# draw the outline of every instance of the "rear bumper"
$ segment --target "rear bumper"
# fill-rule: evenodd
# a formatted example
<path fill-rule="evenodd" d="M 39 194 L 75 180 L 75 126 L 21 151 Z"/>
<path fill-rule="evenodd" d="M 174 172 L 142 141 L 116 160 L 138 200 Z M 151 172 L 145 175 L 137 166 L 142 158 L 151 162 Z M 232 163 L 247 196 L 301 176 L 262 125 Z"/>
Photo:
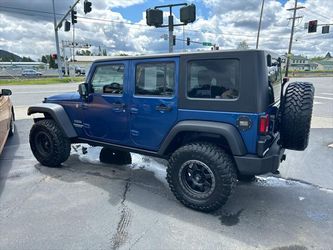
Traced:
<path fill-rule="evenodd" d="M 278 143 L 280 137 L 277 137 L 267 152 L 263 157 L 258 157 L 260 156 L 250 154 L 242 156 L 234 156 L 238 169 L 239 173 L 245 175 L 254 175 L 263 174 L 271 172 L 275 172 L 279 167 L 280 163 L 284 160 L 284 151 L 285 149 L 281 147 Z"/>

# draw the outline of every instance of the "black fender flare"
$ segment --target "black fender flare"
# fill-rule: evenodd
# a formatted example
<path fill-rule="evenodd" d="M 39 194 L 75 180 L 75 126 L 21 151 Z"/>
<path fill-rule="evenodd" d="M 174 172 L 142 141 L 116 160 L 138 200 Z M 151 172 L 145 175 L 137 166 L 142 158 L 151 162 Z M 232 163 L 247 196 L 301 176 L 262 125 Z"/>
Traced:
<path fill-rule="evenodd" d="M 176 124 L 171 130 L 165 138 L 160 148 L 159 153 L 160 155 L 164 155 L 169 145 L 177 135 L 178 133 L 187 131 L 194 132 L 199 132 L 215 134 L 223 136 L 227 141 L 229 145 L 231 151 L 233 155 L 241 156 L 247 153 L 246 147 L 241 136 L 239 132 L 233 125 L 225 123 L 217 122 L 202 121 L 190 120 L 182 121 Z"/>
<path fill-rule="evenodd" d="M 29 116 L 36 113 L 41 113 L 50 115 L 52 118 L 58 125 L 63 131 L 65 135 L 69 138 L 74 138 L 78 136 L 66 112 L 62 106 L 58 104 L 48 103 L 41 103 L 43 104 L 34 105 L 29 107 L 27 113 Z"/>

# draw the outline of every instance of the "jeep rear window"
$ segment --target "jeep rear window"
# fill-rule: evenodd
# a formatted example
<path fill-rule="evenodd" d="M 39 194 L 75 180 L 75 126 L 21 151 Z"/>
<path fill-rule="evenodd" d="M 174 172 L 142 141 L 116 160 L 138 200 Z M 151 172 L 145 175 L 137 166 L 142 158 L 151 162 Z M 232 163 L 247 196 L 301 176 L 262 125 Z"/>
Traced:
<path fill-rule="evenodd" d="M 175 80 L 175 64 L 172 62 L 161 63 L 160 62 L 156 63 L 144 63 L 136 65 L 136 76 L 135 95 L 163 96 L 172 96 L 174 92 Z"/>
<path fill-rule="evenodd" d="M 198 60 L 189 62 L 188 67 L 187 96 L 191 98 L 210 99 L 234 99 L 238 98 L 239 94 L 239 61 L 236 59 L 216 59 L 212 60 Z"/>
<path fill-rule="evenodd" d="M 107 65 L 97 66 L 92 81 L 92 86 L 94 93 L 109 94 L 115 94 L 119 95 L 123 93 L 123 89 L 124 69 L 124 65 L 122 64 L 114 64 L 110 65 Z"/>

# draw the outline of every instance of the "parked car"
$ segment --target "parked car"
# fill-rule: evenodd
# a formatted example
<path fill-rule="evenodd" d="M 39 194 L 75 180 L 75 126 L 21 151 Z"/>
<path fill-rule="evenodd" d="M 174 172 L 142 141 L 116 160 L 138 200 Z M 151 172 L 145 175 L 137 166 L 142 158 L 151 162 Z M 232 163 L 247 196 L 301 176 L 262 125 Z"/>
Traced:
<path fill-rule="evenodd" d="M 132 152 L 168 159 L 167 178 L 170 188 L 178 200 L 186 206 L 201 211 L 212 211 L 218 209 L 226 202 L 238 180 L 253 180 L 255 174 L 276 173 L 281 162 L 286 159 L 285 149 L 304 151 L 308 144 L 314 93 L 313 84 L 305 82 L 295 82 L 289 83 L 287 78 L 282 78 L 281 59 L 274 53 L 262 50 L 233 50 L 130 57 L 122 57 L 95 61 L 91 67 L 85 83 L 79 85 L 79 93 L 72 93 L 53 96 L 45 99 L 44 103 L 29 107 L 28 114 L 43 113 L 45 118 L 35 120 L 30 132 L 30 144 L 33 154 L 40 163 L 46 166 L 57 167 L 69 157 L 72 143 L 87 143 L 104 147 L 100 154 L 100 161 L 130 164 Z"/>
<path fill-rule="evenodd" d="M 24 69 L 22 72 L 22 76 L 30 77 L 37 76 L 42 76 L 42 73 L 38 71 L 31 69 Z"/>
<path fill-rule="evenodd" d="M 80 75 L 85 75 L 85 69 L 79 66 L 76 66 L 75 69 L 75 74 Z"/>
<path fill-rule="evenodd" d="M 2 89 L 0 93 L 0 154 L 2 151 L 8 136 L 12 136 L 14 133 L 15 127 L 14 123 L 15 119 L 14 110 L 11 101 L 9 97 L 12 93 L 11 90 L 7 89 Z"/>

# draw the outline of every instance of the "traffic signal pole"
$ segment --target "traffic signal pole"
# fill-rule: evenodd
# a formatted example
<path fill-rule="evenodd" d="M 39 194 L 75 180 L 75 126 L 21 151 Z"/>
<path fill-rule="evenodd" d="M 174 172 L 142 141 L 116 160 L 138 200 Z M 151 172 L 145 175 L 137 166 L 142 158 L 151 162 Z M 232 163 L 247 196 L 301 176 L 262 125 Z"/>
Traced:
<path fill-rule="evenodd" d="M 170 14 L 168 18 L 168 22 L 169 34 L 169 53 L 172 53 L 173 51 L 173 35 L 174 25 L 172 12 L 172 8 L 170 5 Z"/>
<path fill-rule="evenodd" d="M 56 17 L 55 9 L 55 5 L 54 0 L 52 0 L 53 7 L 54 19 L 55 38 L 56 42 L 56 47 L 57 55 L 58 72 L 59 78 L 62 78 L 62 62 L 60 54 L 59 38 L 58 35 L 58 27 Z"/>
<path fill-rule="evenodd" d="M 60 51 L 59 40 L 58 31 L 62 25 L 63 21 L 66 19 L 69 14 L 79 2 L 81 0 L 76 0 L 76 2 L 74 4 L 59 22 L 57 25 L 57 22 L 55 8 L 55 2 L 56 1 L 52 0 L 53 8 L 54 20 L 54 24 L 55 36 L 56 44 L 57 58 L 58 70 L 59 78 L 62 78 L 62 63 Z"/>
<path fill-rule="evenodd" d="M 186 3 L 181 3 L 177 4 L 172 4 L 156 6 L 155 5 L 154 9 L 150 9 L 150 8 L 146 10 L 146 14 L 147 24 L 150 26 L 154 26 L 157 28 L 164 27 L 168 27 L 169 33 L 168 46 L 169 44 L 169 53 L 173 52 L 174 41 L 176 40 L 173 34 L 174 28 L 176 26 L 182 26 L 186 25 L 195 21 L 195 5 L 193 4 L 189 5 Z M 177 6 L 183 6 L 180 10 L 181 14 L 180 15 L 181 23 L 174 24 L 174 19 L 172 11 L 172 7 L 176 7 Z M 168 24 L 167 25 L 163 25 L 163 12 L 160 10 L 158 10 L 162 8 L 169 8 Z"/>

